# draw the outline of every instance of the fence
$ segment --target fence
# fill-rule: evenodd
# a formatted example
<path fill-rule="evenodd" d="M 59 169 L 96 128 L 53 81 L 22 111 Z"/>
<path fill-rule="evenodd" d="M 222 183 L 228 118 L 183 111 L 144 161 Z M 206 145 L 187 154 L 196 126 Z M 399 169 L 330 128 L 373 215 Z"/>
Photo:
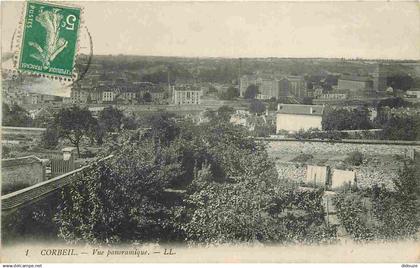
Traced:
<path fill-rule="evenodd" d="M 73 157 L 68 160 L 56 159 L 51 159 L 51 176 L 54 177 L 61 174 L 67 173 L 75 169 L 75 165 Z"/>

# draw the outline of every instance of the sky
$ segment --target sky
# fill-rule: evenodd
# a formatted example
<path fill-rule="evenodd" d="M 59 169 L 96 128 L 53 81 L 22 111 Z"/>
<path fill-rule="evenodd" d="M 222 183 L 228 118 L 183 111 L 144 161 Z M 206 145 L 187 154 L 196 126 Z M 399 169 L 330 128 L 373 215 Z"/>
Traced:
<path fill-rule="evenodd" d="M 410 2 L 259 2 L 123 2 L 117 1 L 97 2 L 72 2 L 84 8 L 83 20 L 92 37 L 94 54 L 120 54 L 166 56 L 205 57 L 315 57 L 386 59 L 420 59 L 420 4 L 414 1 Z M 19 23 L 23 2 L 2 2 L 2 52 L 9 52 L 13 34 Z M 86 29 L 82 29 L 82 52 L 87 49 Z"/>

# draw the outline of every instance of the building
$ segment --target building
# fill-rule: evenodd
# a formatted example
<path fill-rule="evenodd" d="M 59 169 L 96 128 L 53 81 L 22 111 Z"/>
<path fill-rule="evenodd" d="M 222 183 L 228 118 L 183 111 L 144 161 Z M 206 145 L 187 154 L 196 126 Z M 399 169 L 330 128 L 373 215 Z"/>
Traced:
<path fill-rule="evenodd" d="M 307 85 L 305 80 L 303 76 L 288 76 L 284 78 L 283 78 L 281 83 L 280 84 L 280 95 L 283 96 L 288 96 L 293 95 L 293 96 L 301 98 L 306 96 Z"/>
<path fill-rule="evenodd" d="M 305 130 L 312 128 L 323 129 L 321 124 L 324 111 L 324 106 L 318 105 L 312 105 L 290 104 L 278 104 L 277 114 L 276 121 L 276 132 L 278 133 L 281 131 L 296 132 L 302 129 Z"/>
<path fill-rule="evenodd" d="M 63 98 L 63 102 L 73 104 L 96 103 L 107 103 L 116 101 L 126 103 L 136 103 L 143 98 L 147 91 L 150 95 L 152 101 L 161 101 L 165 96 L 164 91 L 162 87 L 148 82 L 122 83 L 120 80 L 118 83 L 109 84 L 104 84 L 91 88 L 72 88 L 70 97 Z"/>
<path fill-rule="evenodd" d="M 122 92 L 118 95 L 118 99 L 120 99 L 126 102 L 132 102 L 136 100 L 137 96 L 136 92 L 133 90 L 128 90 L 123 92 Z"/>
<path fill-rule="evenodd" d="M 256 97 L 258 99 L 267 99 L 291 96 L 292 95 L 299 98 L 307 96 L 307 84 L 303 76 L 286 76 L 279 79 L 275 77 L 262 75 L 258 76 L 254 75 L 246 75 L 241 77 L 240 82 L 240 96 L 243 97 L 245 92 L 250 85 L 257 85 L 259 92 Z"/>
<path fill-rule="evenodd" d="M 102 92 L 102 102 L 110 102 L 114 101 L 117 94 L 117 93 L 112 90 L 113 89 L 108 89 L 103 91 Z"/>
<path fill-rule="evenodd" d="M 63 102 L 66 103 L 77 104 L 86 103 L 88 98 L 89 94 L 87 90 L 79 89 L 72 89 L 70 93 L 70 97 L 67 97 L 63 98 Z"/>
<path fill-rule="evenodd" d="M 366 76 L 352 76 L 344 75 L 338 79 L 338 89 L 341 90 L 348 90 L 352 92 L 356 92 L 369 91 L 373 89 L 373 82 L 371 78 Z"/>
<path fill-rule="evenodd" d="M 317 98 L 321 99 L 332 100 L 342 100 L 347 99 L 348 95 L 345 93 L 324 93 L 326 94 L 322 94 Z"/>
<path fill-rule="evenodd" d="M 90 103 L 102 103 L 102 88 L 100 87 L 93 87 L 88 93 L 87 102 Z"/>
<path fill-rule="evenodd" d="M 149 92 L 151 96 L 153 101 L 156 102 L 157 102 L 161 101 L 165 99 L 165 93 L 163 89 L 157 89 L 159 90 L 154 90 Z"/>
<path fill-rule="evenodd" d="M 258 99 L 267 99 L 276 98 L 276 100 L 279 96 L 279 82 L 277 79 L 273 79 L 261 78 L 257 80 L 257 84 L 259 92 L 256 97 Z"/>
<path fill-rule="evenodd" d="M 191 86 L 183 86 L 181 87 L 173 87 L 172 98 L 173 103 L 178 105 L 187 104 L 201 104 L 201 99 L 202 93 L 201 89 Z"/>

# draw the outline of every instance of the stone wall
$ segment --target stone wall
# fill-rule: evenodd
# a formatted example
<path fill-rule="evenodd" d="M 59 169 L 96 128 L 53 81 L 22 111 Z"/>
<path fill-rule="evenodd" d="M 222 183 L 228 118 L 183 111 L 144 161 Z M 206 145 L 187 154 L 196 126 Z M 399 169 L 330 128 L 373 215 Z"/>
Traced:
<path fill-rule="evenodd" d="M 268 149 L 270 153 L 287 154 L 297 153 L 314 154 L 322 154 L 328 156 L 336 154 L 342 154 L 340 155 L 348 154 L 354 151 L 358 151 L 365 155 L 398 155 L 405 156 L 408 149 L 409 150 L 415 149 L 420 152 L 420 146 L 406 145 L 394 145 L 372 144 L 357 144 L 339 143 L 317 142 L 284 141 L 273 141 L 269 143 Z"/>
<path fill-rule="evenodd" d="M 2 190 L 8 189 L 20 185 L 30 186 L 45 180 L 45 166 L 44 161 L 34 156 L 29 156 L 27 157 L 15 158 L 2 160 L 2 168 L 1 172 L 2 182 Z"/>

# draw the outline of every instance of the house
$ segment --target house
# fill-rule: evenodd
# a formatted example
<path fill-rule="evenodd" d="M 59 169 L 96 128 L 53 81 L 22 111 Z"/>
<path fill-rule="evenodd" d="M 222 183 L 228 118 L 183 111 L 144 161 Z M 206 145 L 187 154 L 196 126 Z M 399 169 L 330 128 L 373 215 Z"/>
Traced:
<path fill-rule="evenodd" d="M 307 130 L 311 128 L 316 128 L 321 129 L 322 127 L 321 123 L 324 110 L 324 106 L 318 105 L 287 104 L 278 104 L 277 114 L 276 121 L 276 132 L 279 133 L 279 131 L 284 130 L 290 132 L 296 132 L 302 129 Z"/>

